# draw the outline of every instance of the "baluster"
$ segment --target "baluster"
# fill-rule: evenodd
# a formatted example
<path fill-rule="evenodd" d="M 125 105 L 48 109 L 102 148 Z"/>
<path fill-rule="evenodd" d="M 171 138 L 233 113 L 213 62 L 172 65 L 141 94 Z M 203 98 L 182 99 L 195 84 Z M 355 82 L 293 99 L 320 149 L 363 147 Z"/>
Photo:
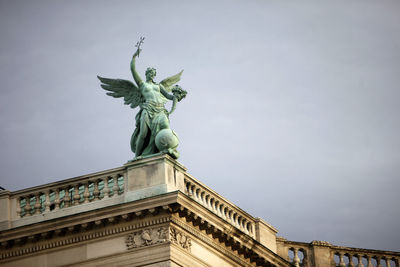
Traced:
<path fill-rule="evenodd" d="M 210 209 L 210 195 L 206 195 L 205 200 L 205 204 L 208 209 Z"/>
<path fill-rule="evenodd" d="M 90 192 L 89 191 L 89 181 L 85 183 L 84 186 L 84 191 L 83 195 L 84 199 L 84 203 L 89 203 Z"/>
<path fill-rule="evenodd" d="M 195 186 L 190 184 L 190 187 L 191 197 L 195 199 L 196 201 L 197 199 L 197 198 L 195 190 Z"/>
<path fill-rule="evenodd" d="M 246 232 L 245 223 L 246 225 L 246 218 L 242 217 L 241 219 L 241 223 L 240 228 L 243 232 Z"/>
<path fill-rule="evenodd" d="M 357 256 L 358 258 L 358 262 L 357 267 L 364 267 L 363 263 L 362 262 L 362 255 L 358 254 Z"/>
<path fill-rule="evenodd" d="M 251 222 L 250 224 L 249 231 L 253 236 L 254 234 L 254 226 Z"/>
<path fill-rule="evenodd" d="M 344 261 L 344 254 L 343 253 L 339 253 L 339 267 L 346 267 L 346 265 Z"/>
<path fill-rule="evenodd" d="M 190 183 L 184 179 L 185 190 L 188 196 L 191 197 L 192 195 L 190 191 Z"/>
<path fill-rule="evenodd" d="M 41 205 L 40 200 L 40 193 L 37 193 L 35 196 L 35 203 L 34 207 L 35 209 L 34 213 L 36 214 L 40 214 Z"/>
<path fill-rule="evenodd" d="M 113 188 L 112 186 L 113 195 L 114 197 L 118 195 L 119 190 L 118 179 L 119 176 L 118 175 L 114 175 L 113 178 Z"/>
<path fill-rule="evenodd" d="M 367 257 L 367 267 L 373 267 L 372 261 L 371 260 L 371 256 L 369 255 L 365 256 Z"/>
<path fill-rule="evenodd" d="M 293 262 L 294 266 L 299 267 L 300 267 L 300 258 L 298 256 L 298 248 L 293 248 L 294 257 L 293 258 Z"/>
<path fill-rule="evenodd" d="M 79 190 L 79 186 L 81 185 L 77 184 L 75 186 L 74 184 L 74 189 L 73 204 L 75 206 L 79 204 L 80 197 Z"/>
<path fill-rule="evenodd" d="M 247 219 L 244 219 L 243 222 L 243 231 L 247 234 L 249 234 L 249 232 L 247 227 L 248 223 Z"/>
<path fill-rule="evenodd" d="M 245 225 L 245 229 L 246 233 L 250 235 L 250 225 L 251 225 L 249 221 L 247 221 Z"/>
<path fill-rule="evenodd" d="M 380 256 L 376 256 L 377 267 L 382 267 L 381 261 L 381 257 Z"/>
<path fill-rule="evenodd" d="M 65 192 L 64 199 L 64 208 L 66 208 L 70 206 L 70 201 L 71 201 L 69 189 L 70 189 L 70 186 L 67 186 L 64 191 Z"/>
<path fill-rule="evenodd" d="M 398 258 L 397 258 L 393 261 L 395 261 L 395 267 L 400 267 L 400 259 Z"/>
<path fill-rule="evenodd" d="M 228 221 L 232 223 L 233 223 L 233 211 L 232 210 L 228 210 Z"/>
<path fill-rule="evenodd" d="M 237 214 L 232 211 L 231 216 L 231 223 L 234 225 L 236 225 L 236 220 L 237 216 L 236 218 Z"/>
<path fill-rule="evenodd" d="M 222 211 L 222 204 L 218 201 L 217 200 L 216 205 L 217 215 L 222 218 L 223 218 Z"/>
<path fill-rule="evenodd" d="M 221 204 L 220 210 L 221 208 L 221 213 L 222 219 L 223 217 L 226 221 L 226 213 L 224 204 Z"/>
<path fill-rule="evenodd" d="M 94 199 L 92 200 L 96 201 L 94 200 L 99 200 L 100 192 L 98 186 L 98 180 L 94 180 L 93 182 L 94 188 L 94 192 L 93 190 Z"/>
<path fill-rule="evenodd" d="M 55 211 L 59 210 L 60 206 L 60 199 L 59 195 L 59 191 L 58 187 L 55 191 L 55 195 L 54 204 L 55 205 L 54 210 Z"/>
<path fill-rule="evenodd" d="M 121 193 L 121 194 L 125 192 L 125 186 L 128 186 L 125 184 L 125 180 L 126 181 L 124 176 L 122 175 L 118 178 L 122 178 L 122 185 L 120 189 Z"/>
<path fill-rule="evenodd" d="M 390 259 L 387 257 L 385 257 L 385 259 L 386 267 L 390 267 L 391 266 L 390 263 Z"/>
<path fill-rule="evenodd" d="M 193 187 L 191 183 L 185 180 L 185 183 L 187 191 L 189 197 L 193 198 L 194 196 Z"/>
<path fill-rule="evenodd" d="M 236 217 L 235 226 L 240 229 L 241 223 L 241 219 L 242 219 L 240 215 L 237 215 Z"/>
<path fill-rule="evenodd" d="M 221 217 L 221 209 L 220 211 L 221 206 L 218 200 L 216 200 L 214 204 L 215 208 L 216 214 Z"/>
<path fill-rule="evenodd" d="M 45 208 L 45 212 L 49 212 L 50 210 L 50 204 L 51 206 L 50 199 L 50 192 L 48 189 L 45 193 L 45 202 L 44 204 Z"/>
<path fill-rule="evenodd" d="M 204 192 L 200 192 L 200 189 L 199 192 L 199 199 L 201 204 L 204 204 Z"/>
<path fill-rule="evenodd" d="M 349 262 L 348 266 L 351 267 L 355 267 L 354 263 L 353 262 L 353 255 L 349 254 L 348 255 Z"/>
<path fill-rule="evenodd" d="M 17 207 L 16 211 L 18 219 L 19 218 L 21 218 L 21 214 L 22 210 L 21 203 L 22 198 L 18 197 L 17 200 Z"/>
<path fill-rule="evenodd" d="M 108 177 L 107 177 L 103 179 L 104 184 L 103 193 L 103 199 L 105 199 L 109 197 L 110 191 L 108 184 Z"/>
<path fill-rule="evenodd" d="M 32 208 L 30 204 L 30 200 L 31 198 L 32 197 L 28 196 L 24 199 L 26 200 L 25 211 L 25 216 L 31 216 L 31 212 Z"/>

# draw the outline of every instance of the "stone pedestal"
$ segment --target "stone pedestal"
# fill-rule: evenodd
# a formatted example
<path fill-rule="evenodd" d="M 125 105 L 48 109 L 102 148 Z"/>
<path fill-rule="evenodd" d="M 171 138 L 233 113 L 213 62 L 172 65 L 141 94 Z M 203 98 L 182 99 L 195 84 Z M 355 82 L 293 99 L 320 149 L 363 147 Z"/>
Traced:
<path fill-rule="evenodd" d="M 276 239 L 277 229 L 273 227 L 260 218 L 256 218 L 255 223 L 256 240 L 266 247 L 268 248 L 275 253 L 277 253 L 277 246 Z"/>
<path fill-rule="evenodd" d="M 127 192 L 125 195 L 125 201 L 128 202 L 163 194 L 179 190 L 184 193 L 184 174 L 186 168 L 168 156 L 164 155 L 145 159 L 125 164 L 127 171 L 127 182 L 126 186 Z"/>

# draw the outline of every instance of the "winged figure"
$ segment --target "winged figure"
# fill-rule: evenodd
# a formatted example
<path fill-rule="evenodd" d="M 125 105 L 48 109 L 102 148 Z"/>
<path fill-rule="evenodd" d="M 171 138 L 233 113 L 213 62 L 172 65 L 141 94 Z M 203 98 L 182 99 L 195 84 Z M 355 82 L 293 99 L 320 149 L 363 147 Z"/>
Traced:
<path fill-rule="evenodd" d="M 135 83 L 127 80 L 119 79 L 113 79 L 97 76 L 101 83 L 101 87 L 108 91 L 106 94 L 116 98 L 124 98 L 124 103 L 132 108 L 140 107 L 139 111 L 136 116 L 136 127 L 131 138 L 131 149 L 135 154 L 135 159 L 159 153 L 165 153 L 169 154 L 174 158 L 179 158 L 179 153 L 176 149 L 179 142 L 175 133 L 170 128 L 169 115 L 176 109 L 176 103 L 180 101 L 186 96 L 187 92 L 179 86 L 174 84 L 179 83 L 183 70 L 175 75 L 165 79 L 158 83 L 155 82 L 156 72 L 155 68 L 147 68 L 145 75 L 146 79 L 142 80 L 136 70 L 136 59 L 141 52 L 140 43 L 132 58 L 130 66 Z M 168 100 L 173 101 L 171 110 L 168 112 L 165 107 Z"/>

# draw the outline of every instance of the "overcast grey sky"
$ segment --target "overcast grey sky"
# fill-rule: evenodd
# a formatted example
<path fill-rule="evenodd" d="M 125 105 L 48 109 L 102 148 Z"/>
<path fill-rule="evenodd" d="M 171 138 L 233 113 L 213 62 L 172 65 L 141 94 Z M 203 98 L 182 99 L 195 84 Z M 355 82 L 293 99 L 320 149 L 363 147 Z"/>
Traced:
<path fill-rule="evenodd" d="M 147 37 L 137 64 L 141 74 L 149 65 L 157 69 L 157 82 L 185 68 L 180 85 L 189 92 L 171 117 L 171 126 L 180 138 L 180 160 L 192 175 L 254 216 L 263 218 L 279 230 L 278 235 L 297 241 L 325 240 L 340 245 L 378 249 L 400 250 L 400 138 L 400 1 L 364 1 L 189 1 L 0 1 L 0 125 L 0 185 L 12 191 L 119 166 L 133 157 L 129 144 L 137 111 L 123 105 L 123 100 L 108 97 L 100 87 L 96 75 L 114 78 L 132 79 L 128 65 L 140 35 Z"/>

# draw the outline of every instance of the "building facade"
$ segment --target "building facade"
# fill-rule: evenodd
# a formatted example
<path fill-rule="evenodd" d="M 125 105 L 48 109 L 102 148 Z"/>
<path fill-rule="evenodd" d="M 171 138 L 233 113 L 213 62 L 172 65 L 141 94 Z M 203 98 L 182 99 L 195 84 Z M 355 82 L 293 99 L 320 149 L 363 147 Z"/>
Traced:
<path fill-rule="evenodd" d="M 400 253 L 396 252 L 361 249 L 335 246 L 325 241 L 315 241 L 308 243 L 289 241 L 281 237 L 277 237 L 277 230 L 262 219 L 253 217 L 206 186 L 187 173 L 185 167 L 165 154 L 128 163 L 121 167 L 40 186 L 12 192 L 6 190 L 0 191 L 0 266 L 48 266 L 149 266 L 153 267 L 176 266 L 305 266 L 309 267 L 354 266 L 394 266 L 399 267 Z"/>

